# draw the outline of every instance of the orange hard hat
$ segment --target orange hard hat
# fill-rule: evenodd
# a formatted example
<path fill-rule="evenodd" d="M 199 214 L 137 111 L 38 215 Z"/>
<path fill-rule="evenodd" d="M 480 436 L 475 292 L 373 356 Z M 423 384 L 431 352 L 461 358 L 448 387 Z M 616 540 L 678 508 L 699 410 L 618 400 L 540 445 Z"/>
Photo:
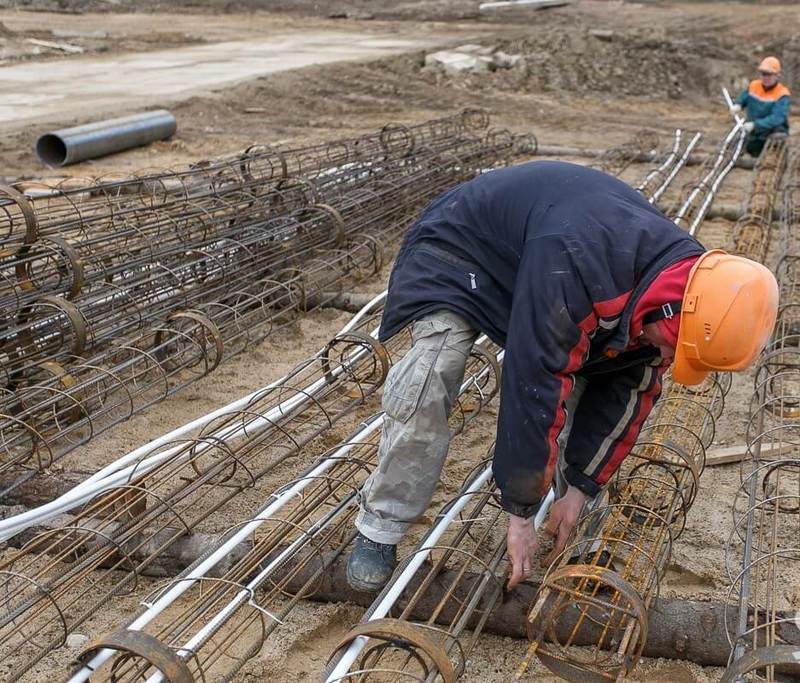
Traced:
<path fill-rule="evenodd" d="M 781 72 L 781 66 L 780 61 L 775 56 L 769 56 L 764 58 L 759 65 L 758 70 L 762 72 L 767 72 L 776 74 Z"/>
<path fill-rule="evenodd" d="M 750 366 L 765 346 L 775 326 L 778 303 L 778 285 L 772 272 L 759 263 L 742 257 L 730 255 L 721 250 L 711 250 L 701 256 L 690 271 L 681 307 L 681 316 L 672 374 L 674 381 L 687 385 L 699 384 L 712 370 L 740 370 Z"/>

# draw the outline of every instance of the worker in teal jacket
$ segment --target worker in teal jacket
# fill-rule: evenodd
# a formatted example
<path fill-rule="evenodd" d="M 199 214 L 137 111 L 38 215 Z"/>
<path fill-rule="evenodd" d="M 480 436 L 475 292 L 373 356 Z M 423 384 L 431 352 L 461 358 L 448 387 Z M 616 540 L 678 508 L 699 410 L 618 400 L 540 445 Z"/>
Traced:
<path fill-rule="evenodd" d="M 752 80 L 747 89 L 738 96 L 732 109 L 732 113 L 738 113 L 745 109 L 748 119 L 744 126 L 748 134 L 746 145 L 747 152 L 754 157 L 760 155 L 768 137 L 785 137 L 788 133 L 788 118 L 790 103 L 790 90 L 779 81 L 781 68 L 780 61 L 775 57 L 770 56 L 764 59 L 759 66 L 760 78 Z"/>

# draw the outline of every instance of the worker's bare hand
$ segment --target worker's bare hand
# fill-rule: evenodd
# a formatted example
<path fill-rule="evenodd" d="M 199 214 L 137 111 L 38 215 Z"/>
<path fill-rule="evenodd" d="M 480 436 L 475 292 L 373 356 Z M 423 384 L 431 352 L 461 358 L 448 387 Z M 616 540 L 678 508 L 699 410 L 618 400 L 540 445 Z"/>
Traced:
<path fill-rule="evenodd" d="M 512 589 L 526 578 L 530 572 L 538 544 L 532 518 L 527 519 L 509 514 L 507 537 L 507 551 L 510 562 L 510 578 L 508 584 L 508 590 Z"/>
<path fill-rule="evenodd" d="M 542 562 L 542 566 L 549 566 L 565 548 L 567 541 L 575 526 L 580 516 L 588 496 L 573 486 L 569 486 L 564 496 L 554 502 L 550 509 L 547 521 L 544 527 L 544 532 L 555 538 L 553 549 Z"/>

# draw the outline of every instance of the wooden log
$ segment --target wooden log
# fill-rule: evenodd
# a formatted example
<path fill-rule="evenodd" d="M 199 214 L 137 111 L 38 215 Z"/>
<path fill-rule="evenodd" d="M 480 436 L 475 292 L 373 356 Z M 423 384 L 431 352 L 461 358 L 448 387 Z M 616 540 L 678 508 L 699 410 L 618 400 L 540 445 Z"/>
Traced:
<path fill-rule="evenodd" d="M 727 204 L 717 205 L 715 204 L 711 206 L 706 215 L 706 219 L 711 219 L 720 218 L 734 222 L 739 220 L 743 215 L 741 208 L 733 205 L 725 205 Z M 777 209 L 773 209 L 772 216 L 772 220 L 777 220 L 780 216 L 780 211 Z"/>
<path fill-rule="evenodd" d="M 21 483 L 3 497 L 2 501 L 3 505 L 24 505 L 28 507 L 34 507 L 54 500 L 84 481 L 92 474 L 88 472 L 76 472 L 66 471 L 55 474 L 38 474 L 27 481 Z M 14 484 L 19 476 L 19 472 L 0 476 L 0 491 Z"/>
<path fill-rule="evenodd" d="M 725 629 L 726 609 L 724 604 L 676 598 L 661 598 L 648 611 L 648 637 L 644 650 L 644 656 L 688 660 L 704 666 L 726 666 L 731 650 Z M 538 584 L 523 583 L 504 597 L 488 617 L 484 631 L 498 635 L 527 639 L 526 628 L 527 615 L 538 590 Z M 346 557 L 339 557 L 333 562 L 318 584 L 318 588 L 308 599 L 325 602 L 351 602 L 368 608 L 376 596 L 352 590 L 346 582 Z M 428 618 L 434 606 L 444 595 L 442 588 L 456 572 L 445 571 L 427 592 L 424 599 L 417 606 L 412 618 L 422 620 Z M 444 624 L 449 622 L 464 603 L 466 595 L 457 592 L 441 612 L 437 621 Z M 800 645 L 800 630 L 793 621 L 780 624 L 779 635 L 788 643 Z M 562 642 L 567 640 L 575 623 L 574 619 L 563 619 L 556 625 L 556 637 Z M 599 631 L 582 627 L 574 644 L 587 645 L 597 641 Z M 412 581 L 398 603 L 398 607 L 403 607 L 407 598 L 419 587 L 419 581 Z M 300 576 L 289 585 L 288 591 L 299 591 L 308 576 L 301 572 Z M 476 586 L 477 577 L 464 576 L 460 586 Z M 734 620 L 737 614 L 736 606 L 728 606 L 727 619 Z M 422 571 L 417 573 L 417 578 L 423 575 Z"/>
<path fill-rule="evenodd" d="M 126 542 L 127 546 L 133 546 L 137 549 L 130 555 L 135 564 L 147 559 L 146 565 L 138 570 L 139 575 L 162 578 L 176 576 L 203 556 L 218 540 L 218 536 L 204 533 L 186 534 L 170 542 L 176 529 L 167 527 L 143 539 Z M 54 518 L 43 525 L 30 527 L 9 539 L 6 543 L 9 548 L 21 548 L 37 537 L 48 532 L 53 532 L 47 543 L 58 541 L 58 529 L 66 527 L 74 541 L 77 526 L 86 530 L 86 541 L 77 553 L 81 556 L 107 545 L 119 526 L 102 521 L 82 520 L 79 526 L 74 516 L 65 514 Z M 250 540 L 237 545 L 208 575 L 214 577 L 222 576 L 253 547 Z M 25 511 L 24 506 L 0 506 L 0 520 Z M 119 566 L 119 556 L 111 555 L 99 567 Z M 92 536 L 92 528 L 101 528 L 103 535 Z M 59 551 L 59 544 L 50 546 L 50 551 L 56 555 Z M 167 550 L 160 550 L 167 543 Z"/>
<path fill-rule="evenodd" d="M 732 623 L 737 614 L 737 606 L 719 603 L 661 597 L 648 611 L 648 636 L 643 656 L 688 660 L 704 666 L 726 666 L 731 651 L 725 627 L 726 616 Z M 301 593 L 308 599 L 320 602 L 348 602 L 367 608 L 374 602 L 375 594 L 356 591 L 348 586 L 346 578 L 346 557 L 329 551 L 309 561 L 301 557 L 287 564 L 284 571 L 290 571 L 300 563 L 302 568 L 283 589 L 288 593 Z M 502 597 L 487 619 L 484 629 L 487 633 L 517 638 L 526 638 L 527 615 L 539 588 L 535 583 L 524 583 Z M 179 538 L 171 544 L 168 551 L 140 570 L 140 575 L 161 577 L 176 576 L 204 555 L 215 544 L 216 536 L 197 533 Z M 411 618 L 425 621 L 444 595 L 444 588 L 456 574 L 454 570 L 444 570 L 417 604 Z M 461 577 L 460 587 L 439 613 L 437 622 L 449 624 L 468 598 L 467 592 L 480 578 L 469 573 Z M 788 644 L 800 646 L 800 629 L 793 619 L 794 612 L 778 613 L 777 618 L 786 620 L 776 627 L 778 637 Z M 209 576 L 220 577 L 252 548 L 250 542 L 239 544 Z M 573 642 L 577 645 L 592 645 L 598 638 L 598 627 L 585 622 Z M 559 620 L 555 627 L 556 637 L 563 643 L 572 631 L 578 611 Z M 133 559 L 141 559 L 156 551 L 167 530 L 156 534 L 137 550 Z M 397 606 L 401 609 L 417 589 L 429 566 L 425 564 L 400 597 Z M 8 542 L 11 547 L 19 547 L 44 528 L 28 529 Z M 259 566 L 264 566 L 275 554 L 263 559 Z M 477 613 L 469 626 L 473 627 L 481 615 Z M 279 581 L 282 573 L 276 573 L 271 582 Z M 0 519 L 5 511 L 0 506 Z M 108 564 L 117 564 L 112 557 Z"/>

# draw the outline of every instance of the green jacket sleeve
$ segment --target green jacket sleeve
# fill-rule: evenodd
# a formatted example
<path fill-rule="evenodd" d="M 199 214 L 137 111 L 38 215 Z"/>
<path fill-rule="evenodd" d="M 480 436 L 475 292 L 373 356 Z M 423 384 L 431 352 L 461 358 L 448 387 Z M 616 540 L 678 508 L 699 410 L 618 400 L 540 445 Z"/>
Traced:
<path fill-rule="evenodd" d="M 787 124 L 790 102 L 790 97 L 787 95 L 778 99 L 772 107 L 769 114 L 753 121 L 755 125 L 756 129 L 771 130 L 777 127 Z"/>
<path fill-rule="evenodd" d="M 748 105 L 747 104 L 749 98 L 748 89 L 744 89 L 738 96 L 734 102 L 744 108 Z"/>

